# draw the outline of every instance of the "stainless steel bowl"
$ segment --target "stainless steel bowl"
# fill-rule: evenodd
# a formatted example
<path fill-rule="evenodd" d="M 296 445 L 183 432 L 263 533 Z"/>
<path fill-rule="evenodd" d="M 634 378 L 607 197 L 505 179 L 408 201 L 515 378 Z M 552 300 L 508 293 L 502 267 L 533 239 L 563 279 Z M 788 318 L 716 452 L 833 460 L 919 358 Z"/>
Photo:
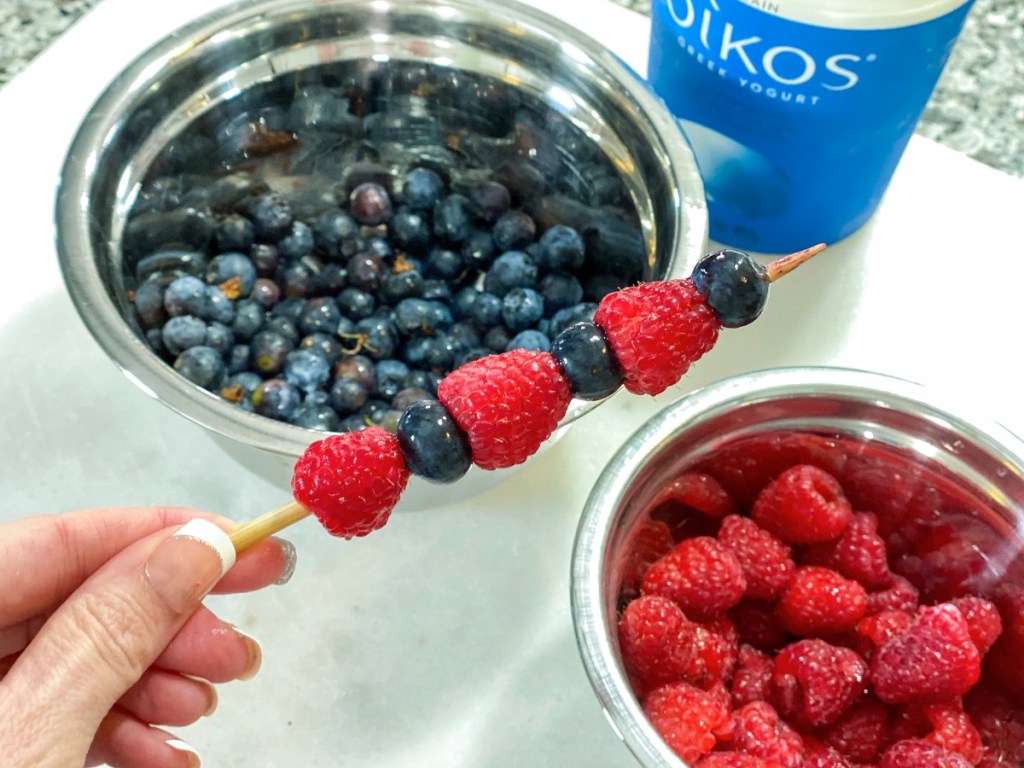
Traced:
<path fill-rule="evenodd" d="M 645 768 L 682 768 L 684 764 L 653 731 L 631 690 L 618 653 L 616 625 L 624 568 L 629 556 L 631 535 L 645 519 L 657 491 L 685 470 L 736 453 L 752 440 L 770 440 L 780 462 L 801 454 L 791 441 L 809 435 L 843 483 L 879 484 L 894 500 L 887 513 L 896 514 L 904 508 L 897 489 L 913 479 L 912 493 L 932 486 L 944 489 L 929 501 L 932 515 L 964 503 L 984 511 L 985 522 L 999 532 L 998 544 L 985 553 L 987 570 L 980 576 L 989 584 L 997 583 L 1024 545 L 1024 442 L 965 403 L 939 398 L 919 385 L 877 374 L 834 368 L 793 368 L 745 374 L 704 387 L 661 411 L 630 437 L 605 468 L 588 499 L 579 527 L 572 557 L 571 586 L 572 613 L 582 662 L 610 724 Z M 877 450 L 886 458 L 883 466 L 871 460 Z M 901 475 L 886 475 L 895 466 Z"/>
<path fill-rule="evenodd" d="M 313 3 L 288 0 L 237 3 L 203 17 L 172 34 L 130 64 L 101 95 L 77 133 L 63 168 L 56 208 L 59 259 L 70 295 L 89 331 L 124 373 L 148 394 L 210 431 L 237 458 L 265 475 L 286 483 L 293 461 L 318 434 L 246 412 L 191 384 L 153 354 L 125 318 L 129 311 L 122 269 L 125 221 L 148 169 L 162 149 L 192 121 L 282 75 L 346 61 L 421 61 L 491 77 L 514 86 L 562 114 L 600 147 L 619 171 L 639 214 L 647 253 L 647 279 L 681 276 L 706 251 L 707 219 L 702 185 L 692 154 L 673 118 L 641 80 L 608 50 L 570 26 L 531 7 L 503 0 L 330 0 Z M 474 487 L 470 478 L 446 494 L 464 495 Z M 575 403 L 567 423 L 594 405 Z M 502 477 L 491 472 L 486 485 Z"/>

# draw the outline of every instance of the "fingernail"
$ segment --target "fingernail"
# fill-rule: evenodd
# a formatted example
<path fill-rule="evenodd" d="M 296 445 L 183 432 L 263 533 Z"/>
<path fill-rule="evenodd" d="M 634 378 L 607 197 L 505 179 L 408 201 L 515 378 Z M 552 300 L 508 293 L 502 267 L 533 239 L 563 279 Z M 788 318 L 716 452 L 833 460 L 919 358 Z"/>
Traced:
<path fill-rule="evenodd" d="M 234 547 L 228 535 L 212 522 L 197 518 L 184 525 L 173 535 L 160 544 L 148 558 L 145 568 L 146 577 L 154 590 L 173 611 L 183 613 L 194 609 L 202 599 L 233 564 L 235 559 Z"/>
<path fill-rule="evenodd" d="M 297 558 L 297 554 L 295 546 L 289 541 L 285 539 L 272 536 L 272 540 L 278 544 L 281 550 L 284 561 L 284 566 L 282 572 L 275 581 L 275 585 L 284 585 L 290 580 L 295 570 Z"/>
<path fill-rule="evenodd" d="M 177 739 L 172 739 L 165 742 L 168 747 L 187 754 L 187 764 L 189 768 L 200 768 L 201 762 L 198 754 L 189 744 Z"/>
<path fill-rule="evenodd" d="M 262 648 L 258 641 L 250 635 L 236 627 L 232 627 L 233 631 L 240 637 L 246 647 L 247 659 L 245 670 L 236 678 L 243 681 L 251 679 L 259 672 L 262 662 Z"/>
<path fill-rule="evenodd" d="M 217 710 L 219 702 L 219 698 L 215 688 L 211 685 L 208 685 L 207 689 L 209 705 L 202 715 L 205 717 L 209 717 Z"/>

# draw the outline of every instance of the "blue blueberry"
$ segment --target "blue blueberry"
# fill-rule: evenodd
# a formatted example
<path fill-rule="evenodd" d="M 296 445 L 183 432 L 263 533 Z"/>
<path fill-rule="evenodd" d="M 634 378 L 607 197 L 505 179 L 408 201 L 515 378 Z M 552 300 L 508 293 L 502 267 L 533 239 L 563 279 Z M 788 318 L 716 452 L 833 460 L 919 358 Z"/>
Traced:
<path fill-rule="evenodd" d="M 418 270 L 408 269 L 397 272 L 389 272 L 382 278 L 379 294 L 382 300 L 390 304 L 396 304 L 404 298 L 417 297 L 421 295 L 423 284 L 423 276 Z"/>
<path fill-rule="evenodd" d="M 170 318 L 163 326 L 161 336 L 164 347 L 169 354 L 176 357 L 188 348 L 205 344 L 206 340 L 207 324 L 199 318 L 189 315 L 181 315 Z"/>
<path fill-rule="evenodd" d="M 253 246 L 255 238 L 255 228 L 250 220 L 239 214 L 229 214 L 220 219 L 214 234 L 214 242 L 218 252 L 230 252 L 234 251 L 247 252 Z"/>
<path fill-rule="evenodd" d="M 461 253 L 443 248 L 433 248 L 425 261 L 425 276 L 450 281 L 457 281 L 462 277 L 466 269 Z"/>
<path fill-rule="evenodd" d="M 341 360 L 344 351 L 340 340 L 334 334 L 316 332 L 303 337 L 298 344 L 298 349 L 307 349 L 316 351 L 325 357 L 329 365 L 334 366 Z"/>
<path fill-rule="evenodd" d="M 221 394 L 229 401 L 240 405 L 245 404 L 251 408 L 251 396 L 263 381 L 262 377 L 251 371 L 244 370 L 230 374 L 224 382 Z"/>
<path fill-rule="evenodd" d="M 223 293 L 221 289 L 215 286 L 209 286 L 207 297 L 208 301 L 204 319 L 229 325 L 233 323 L 235 315 L 235 304 Z"/>
<path fill-rule="evenodd" d="M 235 315 L 231 328 L 236 338 L 243 342 L 249 341 L 262 325 L 265 318 L 264 309 L 256 300 L 248 299 L 235 303 Z"/>
<path fill-rule="evenodd" d="M 164 305 L 164 289 L 156 282 L 148 282 L 140 285 L 135 289 L 132 300 L 140 322 L 144 330 L 159 328 L 167 320 L 168 315 Z"/>
<path fill-rule="evenodd" d="M 573 306 L 557 311 L 551 318 L 549 329 L 549 334 L 553 337 L 557 336 L 561 331 L 573 324 L 579 322 L 591 321 L 597 309 L 598 305 L 592 302 L 582 302 Z"/>
<path fill-rule="evenodd" d="M 574 396 L 588 400 L 602 399 L 613 393 L 621 384 L 624 377 L 617 360 L 602 330 L 592 322 L 578 322 L 561 331 L 556 337 L 551 347 L 551 353 L 569 382 Z"/>
<path fill-rule="evenodd" d="M 205 317 L 209 312 L 209 286 L 202 280 L 197 277 L 187 275 L 178 278 L 168 284 L 164 292 L 164 306 L 167 313 L 172 317 L 184 315 L 191 315 L 197 317 Z"/>
<path fill-rule="evenodd" d="M 337 304 L 343 314 L 351 319 L 359 320 L 371 317 L 377 309 L 377 301 L 372 293 L 350 286 L 342 290 L 337 297 Z"/>
<path fill-rule="evenodd" d="M 310 263 L 305 259 L 297 259 L 285 262 L 279 270 L 276 276 L 277 282 L 280 287 L 282 295 L 289 298 L 302 298 L 310 296 L 315 278 L 315 271 Z"/>
<path fill-rule="evenodd" d="M 289 231 L 294 217 L 289 203 L 284 197 L 274 194 L 268 194 L 258 198 L 250 208 L 249 217 L 254 226 L 254 232 L 257 239 L 267 242 L 275 242 Z"/>
<path fill-rule="evenodd" d="M 394 322 L 391 318 L 377 315 L 360 320 L 356 323 L 356 331 L 361 340 L 361 349 L 370 359 L 381 360 L 394 357 L 399 345 L 399 338 L 397 329 Z"/>
<path fill-rule="evenodd" d="M 444 182 L 440 175 L 430 169 L 422 167 L 418 167 L 413 169 L 406 175 L 402 191 L 402 201 L 410 210 L 419 211 L 431 211 L 444 194 Z"/>
<path fill-rule="evenodd" d="M 160 357 L 168 357 L 169 355 L 163 342 L 162 335 L 162 328 L 151 328 L 145 332 L 145 339 L 150 349 Z"/>
<path fill-rule="evenodd" d="M 297 259 L 313 253 L 314 249 L 314 236 L 311 226 L 301 221 L 294 221 L 288 231 L 277 241 L 277 247 L 280 257 L 287 259 Z"/>
<path fill-rule="evenodd" d="M 207 325 L 206 334 L 205 345 L 214 349 L 222 356 L 226 356 L 235 344 L 235 335 L 231 329 L 219 322 L 213 322 Z"/>
<path fill-rule="evenodd" d="M 393 314 L 395 325 L 400 332 L 408 336 L 433 335 L 452 326 L 453 319 L 448 306 L 440 302 L 427 300 L 419 298 L 408 298 L 401 301 L 395 306 Z"/>
<path fill-rule="evenodd" d="M 492 293 L 500 297 L 504 295 L 513 288 L 522 287 L 535 287 L 538 275 L 538 270 L 530 257 L 523 251 L 513 250 L 503 253 L 495 259 L 485 276 L 483 286 L 485 291 Z"/>
<path fill-rule="evenodd" d="M 329 258 L 340 260 L 349 258 L 361 249 L 362 243 L 359 224 L 348 214 L 340 211 L 322 213 L 315 221 L 313 225 L 315 248 Z"/>
<path fill-rule="evenodd" d="M 436 400 L 435 396 L 428 390 L 417 386 L 411 386 L 407 384 L 405 387 L 395 394 L 391 401 L 392 408 L 400 412 L 405 410 L 416 402 L 427 400 Z"/>
<path fill-rule="evenodd" d="M 349 285 L 365 291 L 374 291 L 379 288 L 383 277 L 386 271 L 381 257 L 375 254 L 367 252 L 361 252 L 350 257 L 346 264 L 347 280 Z"/>
<path fill-rule="evenodd" d="M 257 270 L 251 259 L 243 253 L 237 252 L 227 252 L 214 257 L 207 266 L 205 277 L 207 283 L 216 286 L 221 286 L 227 283 L 236 298 L 246 298 L 251 295 L 257 278 Z"/>
<path fill-rule="evenodd" d="M 249 344 L 242 344 L 236 344 L 231 347 L 226 356 L 227 373 L 232 375 L 249 370 L 250 351 Z"/>
<path fill-rule="evenodd" d="M 551 341 L 547 335 L 540 331 L 535 329 L 527 329 L 516 334 L 511 338 L 506 346 L 505 351 L 510 351 L 516 349 L 521 349 L 531 351 L 548 352 L 551 347 Z"/>
<path fill-rule="evenodd" d="M 513 288 L 502 298 L 502 317 L 506 326 L 514 332 L 522 331 L 534 326 L 544 315 L 544 298 L 536 291 L 529 288 Z"/>
<path fill-rule="evenodd" d="M 384 223 L 391 218 L 393 211 L 392 203 L 388 192 L 382 185 L 375 182 L 365 182 L 356 186 L 349 195 L 349 212 L 356 221 L 365 225 L 374 226 Z"/>
<path fill-rule="evenodd" d="M 536 240 L 536 225 L 533 219 L 523 211 L 514 210 L 504 213 L 494 224 L 492 235 L 495 244 L 499 251 L 506 251 L 521 250 Z"/>
<path fill-rule="evenodd" d="M 556 312 L 578 304 L 582 301 L 584 293 L 583 287 L 575 276 L 566 272 L 556 271 L 544 275 L 538 282 L 538 291 L 543 298 L 545 314 L 552 315 Z"/>
<path fill-rule="evenodd" d="M 271 330 L 265 330 L 257 333 L 250 342 L 250 368 L 265 377 L 271 377 L 279 374 L 283 371 L 288 353 L 294 349 L 294 343 L 278 332 Z"/>
<path fill-rule="evenodd" d="M 507 187 L 495 181 L 485 181 L 474 186 L 469 193 L 470 208 L 474 216 L 478 219 L 489 224 L 493 224 L 511 208 L 511 196 Z"/>
<path fill-rule="evenodd" d="M 693 269 L 691 277 L 695 286 L 724 327 L 735 328 L 749 324 L 759 317 L 767 301 L 770 284 L 766 270 L 746 253 L 729 248 L 703 257 Z"/>
<path fill-rule="evenodd" d="M 287 421 L 292 417 L 302 402 L 302 395 L 296 386 L 280 378 L 271 378 L 261 383 L 254 392 L 251 399 L 256 413 L 276 420 Z"/>
<path fill-rule="evenodd" d="M 362 409 L 369 397 L 367 389 L 357 381 L 345 378 L 338 378 L 333 381 L 328 392 L 329 402 L 333 409 L 342 417 L 357 413 Z"/>
<path fill-rule="evenodd" d="M 490 232 L 485 230 L 473 230 L 463 243 L 462 250 L 463 261 L 467 266 L 480 270 L 486 270 L 493 261 L 498 252 Z"/>
<path fill-rule="evenodd" d="M 270 317 L 275 318 L 285 318 L 297 327 L 300 318 L 306 310 L 308 300 L 302 297 L 289 297 L 280 301 L 273 306 L 270 311 Z"/>
<path fill-rule="evenodd" d="M 314 297 L 306 301 L 301 312 L 297 317 L 296 326 L 303 335 L 307 335 L 319 333 L 334 334 L 338 327 L 342 317 L 342 312 L 337 301 L 330 297 Z"/>
<path fill-rule="evenodd" d="M 410 371 L 408 365 L 398 360 L 387 359 L 377 362 L 377 386 L 374 394 L 384 399 L 390 400 L 399 391 L 403 388 Z"/>
<path fill-rule="evenodd" d="M 454 299 L 451 286 L 446 280 L 435 278 L 428 278 L 424 280 L 421 293 L 421 298 L 430 301 L 438 301 L 449 305 Z"/>
<path fill-rule="evenodd" d="M 494 352 L 505 352 L 514 335 L 509 329 L 502 325 L 495 325 L 486 332 L 484 338 L 484 345 L 490 350 Z"/>
<path fill-rule="evenodd" d="M 252 295 L 253 300 L 265 309 L 269 309 L 276 305 L 281 299 L 281 290 L 277 283 L 272 280 L 265 278 L 257 278 Z"/>
<path fill-rule="evenodd" d="M 451 194 L 440 200 L 434 208 L 433 217 L 433 230 L 436 237 L 444 243 L 457 246 L 464 242 L 472 230 L 472 226 L 468 200 L 464 196 L 457 194 Z"/>
<path fill-rule="evenodd" d="M 262 243 L 255 243 L 248 251 L 250 257 L 257 270 L 258 276 L 262 278 L 269 278 L 275 275 L 281 261 L 279 252 L 276 246 L 272 244 Z"/>
<path fill-rule="evenodd" d="M 283 315 L 277 316 L 273 315 L 265 319 L 260 331 L 268 331 L 276 333 L 286 339 L 293 349 L 297 345 L 302 335 L 292 320 L 288 317 Z"/>
<path fill-rule="evenodd" d="M 566 225 L 559 224 L 551 227 L 544 232 L 539 241 L 539 265 L 548 270 L 554 270 L 575 271 L 582 267 L 585 259 L 585 251 L 584 242 L 580 234 L 574 229 Z"/>
<path fill-rule="evenodd" d="M 320 296 L 335 295 L 347 285 L 348 275 L 344 265 L 333 261 L 325 263 L 319 262 L 319 267 L 312 276 L 309 287 L 310 296 Z"/>
<path fill-rule="evenodd" d="M 339 424 L 338 414 L 327 404 L 316 404 L 304 402 L 296 408 L 289 420 L 293 425 L 303 428 L 323 432 L 332 432 L 337 431 Z"/>
<path fill-rule="evenodd" d="M 445 408 L 438 402 L 431 400 L 422 400 L 407 407 L 398 421 L 397 434 L 399 443 L 406 465 L 412 473 L 434 482 L 455 482 L 467 472 L 471 464 L 471 453 L 468 440 Z"/>
<path fill-rule="evenodd" d="M 179 354 L 174 363 L 174 367 L 177 372 L 193 383 L 203 388 L 212 389 L 218 386 L 225 375 L 226 371 L 223 358 L 217 350 L 207 346 L 190 346 Z"/>
<path fill-rule="evenodd" d="M 389 221 L 388 227 L 394 245 L 401 250 L 414 254 L 420 254 L 425 252 L 429 249 L 432 239 L 431 227 L 426 216 L 418 212 L 400 208 Z"/>
<path fill-rule="evenodd" d="M 364 355 L 358 354 L 351 354 L 343 357 L 335 367 L 334 374 L 337 379 L 349 379 L 360 384 L 368 391 L 372 391 L 376 386 L 376 366 L 372 359 Z"/>
<path fill-rule="evenodd" d="M 331 374 L 331 367 L 326 357 L 318 351 L 313 349 L 298 349 L 287 354 L 283 374 L 284 379 L 305 392 L 310 392 L 327 383 Z"/>

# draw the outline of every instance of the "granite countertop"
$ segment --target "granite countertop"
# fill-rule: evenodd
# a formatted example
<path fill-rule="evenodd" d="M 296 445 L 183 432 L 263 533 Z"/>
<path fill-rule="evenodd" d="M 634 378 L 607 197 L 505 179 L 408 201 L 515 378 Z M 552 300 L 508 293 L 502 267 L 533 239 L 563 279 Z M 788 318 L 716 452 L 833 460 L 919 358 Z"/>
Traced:
<path fill-rule="evenodd" d="M 1024 5 L 1017 0 L 976 0 L 957 45 L 918 127 L 918 132 L 984 163 L 1019 177 L 1024 177 Z M 71 24 L 101 0 L 0 0 L 0 88 Z M 650 13 L 650 0 L 613 0 L 640 13 Z"/>

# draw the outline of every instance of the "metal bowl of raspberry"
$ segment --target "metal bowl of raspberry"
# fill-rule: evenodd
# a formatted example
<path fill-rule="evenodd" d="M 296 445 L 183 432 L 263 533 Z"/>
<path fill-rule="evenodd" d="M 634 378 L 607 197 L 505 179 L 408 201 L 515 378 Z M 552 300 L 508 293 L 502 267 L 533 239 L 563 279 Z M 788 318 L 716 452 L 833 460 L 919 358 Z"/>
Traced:
<path fill-rule="evenodd" d="M 646 768 L 835 767 L 925 768 L 931 766 L 1019 765 L 1024 751 L 1024 442 L 966 402 L 881 374 L 834 368 L 796 368 L 754 372 L 706 386 L 665 409 L 635 433 L 605 468 L 585 507 L 574 547 L 571 578 L 572 613 L 583 665 L 612 727 Z"/>
<path fill-rule="evenodd" d="M 591 316 L 599 298 L 625 284 L 684 275 L 707 247 L 707 219 L 702 184 L 689 147 L 672 117 L 644 83 L 608 50 L 569 25 L 529 6 L 495 0 L 397 0 L 393 2 L 265 0 L 230 5 L 181 28 L 127 66 L 99 98 L 68 151 L 57 200 L 58 250 L 67 288 L 88 329 L 117 365 L 148 394 L 207 429 L 242 461 L 286 485 L 295 458 L 322 432 L 343 432 L 376 423 L 387 428 L 410 402 L 434 396 L 439 379 L 466 361 L 512 349 L 545 349 L 564 326 Z M 437 502 L 466 494 L 473 480 L 443 491 Z M 594 405 L 580 401 L 570 410 L 567 423 Z"/>

